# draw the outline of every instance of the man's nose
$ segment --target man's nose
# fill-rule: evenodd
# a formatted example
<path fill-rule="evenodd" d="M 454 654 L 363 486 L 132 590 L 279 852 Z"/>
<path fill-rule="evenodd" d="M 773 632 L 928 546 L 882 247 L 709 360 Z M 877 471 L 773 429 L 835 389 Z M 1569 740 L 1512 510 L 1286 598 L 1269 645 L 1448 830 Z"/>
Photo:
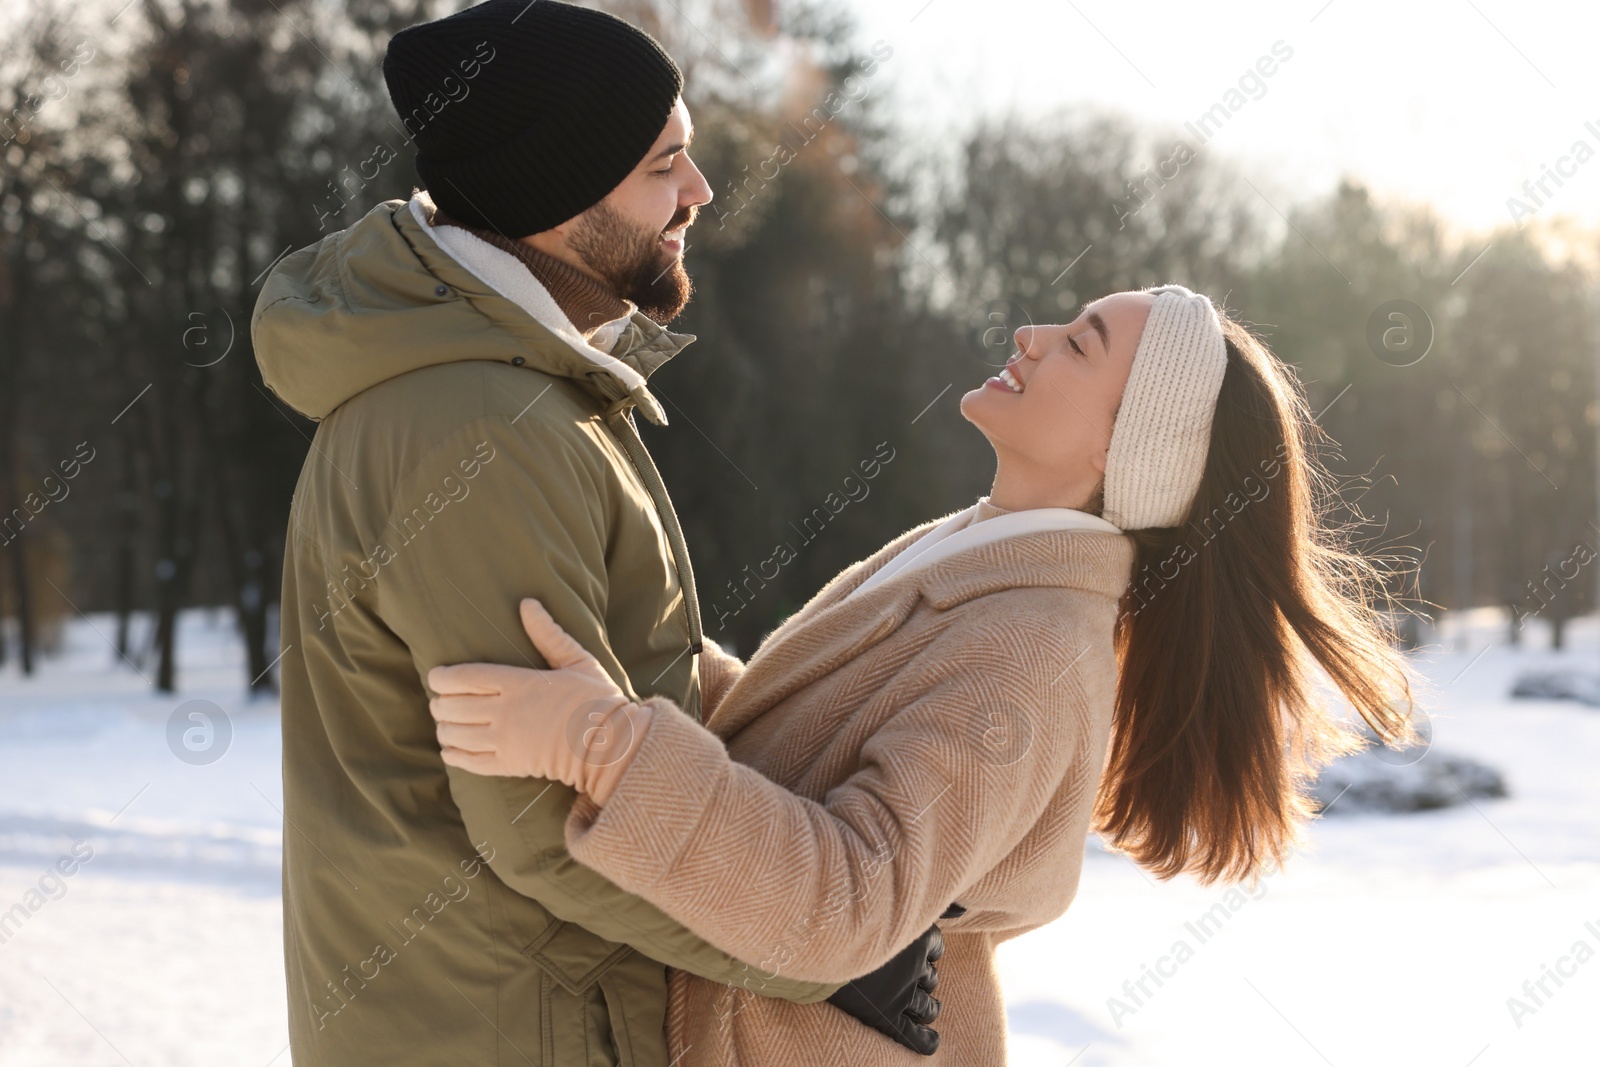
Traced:
<path fill-rule="evenodd" d="M 685 206 L 701 207 L 711 202 L 713 195 L 710 185 L 702 173 L 692 160 L 687 160 L 692 171 L 692 178 L 685 185 L 680 192 L 680 203 Z"/>

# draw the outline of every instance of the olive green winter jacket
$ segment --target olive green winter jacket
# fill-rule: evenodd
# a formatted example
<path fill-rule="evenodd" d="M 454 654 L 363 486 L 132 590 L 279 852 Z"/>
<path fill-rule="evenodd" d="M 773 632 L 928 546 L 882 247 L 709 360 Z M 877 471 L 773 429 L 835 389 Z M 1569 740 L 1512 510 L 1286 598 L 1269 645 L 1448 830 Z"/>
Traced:
<path fill-rule="evenodd" d="M 264 381 L 287 404 L 320 423 L 299 480 L 291 512 L 282 597 L 285 942 L 292 1052 L 296 1067 L 417 1064 L 665 1067 L 665 965 L 807 1004 L 836 988 L 765 974 L 704 943 L 648 903 L 617 888 L 567 855 L 562 832 L 574 792 L 543 780 L 475 776 L 442 763 L 423 681 L 434 665 L 480 660 L 544 666 L 518 623 L 518 599 L 536 595 L 633 697 L 664 694 L 698 717 L 699 620 L 689 565 L 673 508 L 631 422 L 634 409 L 665 421 L 643 380 L 693 338 L 664 330 L 637 312 L 607 358 L 563 322 L 542 323 L 504 280 L 499 290 L 457 261 L 406 201 L 384 202 L 354 225 L 284 259 L 265 281 L 251 324 Z"/>

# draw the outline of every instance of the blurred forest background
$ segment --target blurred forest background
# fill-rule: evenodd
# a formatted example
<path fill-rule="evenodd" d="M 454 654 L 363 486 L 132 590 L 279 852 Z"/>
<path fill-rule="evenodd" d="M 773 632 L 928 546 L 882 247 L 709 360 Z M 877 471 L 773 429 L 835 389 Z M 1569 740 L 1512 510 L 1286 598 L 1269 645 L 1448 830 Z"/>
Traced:
<path fill-rule="evenodd" d="M 688 238 L 697 299 L 674 326 L 701 339 L 654 380 L 673 425 L 645 431 L 686 524 L 709 634 L 742 653 L 840 569 L 912 525 L 966 505 L 987 489 L 992 456 L 955 401 L 1005 360 L 1017 325 L 1071 319 L 1087 299 L 1172 280 L 1219 297 L 1298 370 L 1336 448 L 1328 454 L 1365 542 L 1405 572 L 1419 611 L 1498 603 L 1558 623 L 1592 605 L 1595 581 L 1574 554 L 1596 541 L 1596 236 L 1553 222 L 1464 234 L 1423 206 L 1377 202 L 1355 181 L 1279 212 L 1215 150 L 1108 113 L 1065 113 L 1050 121 L 989 120 L 952 130 L 947 144 L 911 144 L 885 115 L 871 71 L 893 63 L 893 41 L 861 42 L 841 9 L 753 0 L 618 0 L 601 5 L 646 26 L 684 67 L 697 134 L 694 155 L 718 197 Z M 279 572 L 289 499 L 315 430 L 262 388 L 247 323 L 261 278 L 276 260 L 413 188 L 412 156 L 384 91 L 379 61 L 393 31 L 465 5 L 277 0 L 116 0 L 110 8 L 42 3 L 8 16 L 0 42 L 0 656 L 29 668 L 74 613 L 111 612 L 117 652 L 165 690 L 176 686 L 176 612 L 199 604 L 233 607 L 247 654 L 245 683 L 273 688 Z M 1397 299 L 1423 309 L 1426 358 L 1373 348 L 1368 322 Z M 796 553 L 781 569 L 769 562 L 781 543 Z"/>

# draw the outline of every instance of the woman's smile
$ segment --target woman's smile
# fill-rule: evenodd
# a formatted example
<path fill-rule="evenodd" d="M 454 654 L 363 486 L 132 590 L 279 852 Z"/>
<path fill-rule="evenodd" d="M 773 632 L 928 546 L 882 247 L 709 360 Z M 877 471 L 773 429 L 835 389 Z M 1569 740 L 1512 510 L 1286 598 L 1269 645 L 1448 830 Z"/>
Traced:
<path fill-rule="evenodd" d="M 1013 357 L 999 373 L 985 381 L 986 386 L 1019 395 L 1025 391 L 1025 384 L 1022 380 L 1012 369 L 1024 358 L 1018 355 Z"/>

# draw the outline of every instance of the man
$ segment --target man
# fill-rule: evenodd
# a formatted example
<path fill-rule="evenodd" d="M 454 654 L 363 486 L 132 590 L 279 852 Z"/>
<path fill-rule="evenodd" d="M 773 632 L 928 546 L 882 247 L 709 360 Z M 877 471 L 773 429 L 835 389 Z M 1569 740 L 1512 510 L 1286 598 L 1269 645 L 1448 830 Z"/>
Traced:
<path fill-rule="evenodd" d="M 391 97 L 418 149 L 417 168 L 429 191 L 380 205 L 354 225 L 285 258 L 265 282 L 251 325 L 264 380 L 286 403 L 321 423 L 294 496 L 283 586 L 284 918 L 292 1053 L 298 1066 L 415 1063 L 665 1066 L 665 964 L 805 1004 L 828 998 L 889 1033 L 926 1039 L 936 934 L 846 989 L 787 979 L 765 960 L 737 961 L 570 859 L 562 829 L 575 794 L 557 782 L 476 776 L 442 764 L 422 681 L 433 666 L 481 659 L 542 666 L 517 620 L 519 598 L 536 595 L 630 695 L 665 694 L 698 716 L 700 623 L 687 549 L 662 482 L 635 430 L 633 410 L 667 421 L 645 380 L 694 338 L 661 328 L 684 308 L 692 289 L 681 258 L 686 230 L 711 191 L 686 152 L 693 134 L 678 69 L 651 38 L 616 17 L 550 0 L 495 0 L 396 35 L 383 65 Z"/>

